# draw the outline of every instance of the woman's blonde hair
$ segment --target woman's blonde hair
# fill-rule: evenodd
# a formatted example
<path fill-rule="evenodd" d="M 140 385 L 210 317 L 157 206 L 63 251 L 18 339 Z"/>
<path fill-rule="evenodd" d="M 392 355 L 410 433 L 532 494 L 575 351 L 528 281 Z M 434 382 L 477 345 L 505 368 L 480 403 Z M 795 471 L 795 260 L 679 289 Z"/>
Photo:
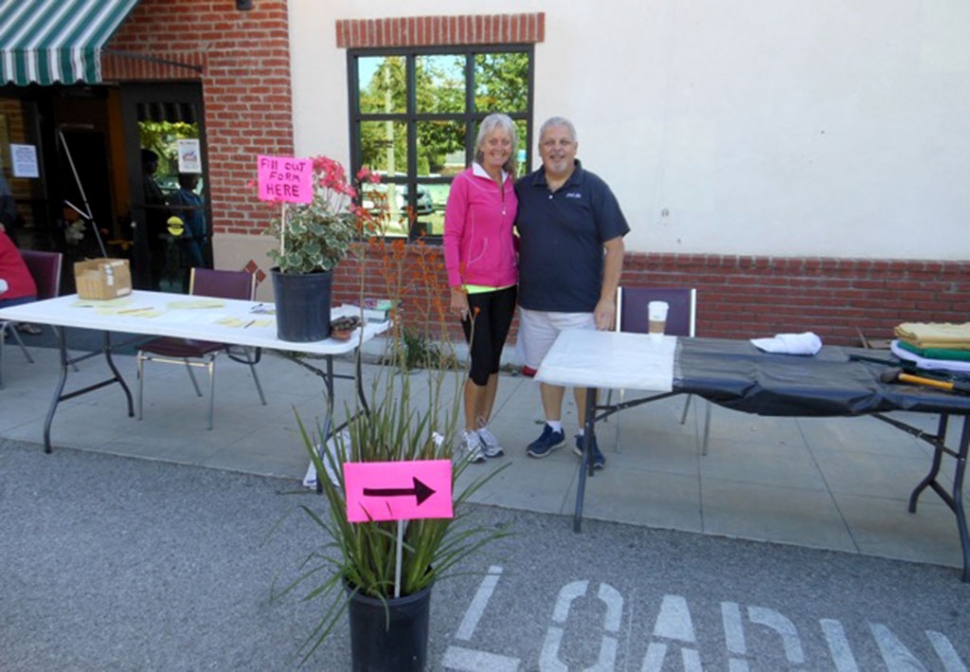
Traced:
<path fill-rule="evenodd" d="M 508 133 L 511 139 L 511 153 L 509 158 L 502 167 L 511 177 L 515 178 L 518 148 L 518 137 L 516 125 L 508 115 L 501 113 L 494 113 L 487 116 L 480 125 L 476 140 L 474 161 L 483 165 L 484 155 L 482 145 L 486 136 L 497 129 L 503 130 Z"/>

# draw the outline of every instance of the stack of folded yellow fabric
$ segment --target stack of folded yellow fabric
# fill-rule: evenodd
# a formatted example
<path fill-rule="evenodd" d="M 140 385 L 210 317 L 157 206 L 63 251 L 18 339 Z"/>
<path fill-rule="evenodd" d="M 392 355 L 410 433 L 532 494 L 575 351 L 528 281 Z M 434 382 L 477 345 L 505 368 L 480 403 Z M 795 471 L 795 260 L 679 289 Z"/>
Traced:
<path fill-rule="evenodd" d="M 941 350 L 950 353 L 960 353 L 956 357 L 945 356 L 939 356 L 943 353 L 936 353 L 936 358 L 970 359 L 967 355 L 970 351 L 970 323 L 957 324 L 947 323 L 903 323 L 895 327 L 895 333 L 901 346 L 910 351 L 925 356 L 932 356 L 922 353 L 935 350 Z"/>

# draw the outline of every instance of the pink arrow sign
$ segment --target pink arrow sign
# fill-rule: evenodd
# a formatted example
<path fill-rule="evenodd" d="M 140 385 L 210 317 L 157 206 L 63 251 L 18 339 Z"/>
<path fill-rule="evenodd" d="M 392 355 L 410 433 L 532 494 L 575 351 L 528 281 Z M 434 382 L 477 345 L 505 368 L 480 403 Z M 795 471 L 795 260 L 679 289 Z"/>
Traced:
<path fill-rule="evenodd" d="M 452 465 L 450 460 L 417 460 L 411 461 L 345 463 L 343 467 L 346 487 L 347 518 L 349 522 L 359 522 L 431 518 L 453 518 L 452 485 Z"/>

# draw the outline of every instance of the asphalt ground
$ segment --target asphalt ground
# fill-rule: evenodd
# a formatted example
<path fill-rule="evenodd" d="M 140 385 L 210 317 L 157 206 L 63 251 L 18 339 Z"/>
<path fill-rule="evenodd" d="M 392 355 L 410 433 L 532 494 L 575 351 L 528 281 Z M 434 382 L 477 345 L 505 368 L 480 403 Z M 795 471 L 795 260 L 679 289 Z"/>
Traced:
<path fill-rule="evenodd" d="M 459 574 L 434 585 L 428 658 L 432 670 L 933 670 L 966 670 L 970 655 L 970 589 L 952 568 L 588 520 L 582 534 L 573 534 L 568 517 L 477 506 L 471 513 L 478 524 L 510 526 L 514 536 L 496 542 L 464 564 Z M 298 649 L 323 607 L 293 595 L 273 600 L 273 588 L 297 577 L 301 560 L 323 541 L 298 504 L 325 505 L 293 481 L 67 449 L 46 456 L 37 444 L 0 441 L 0 669 L 4 672 L 71 670 L 287 670 L 298 668 Z M 349 670 L 349 634 L 341 627 L 307 664 L 307 670 Z"/>

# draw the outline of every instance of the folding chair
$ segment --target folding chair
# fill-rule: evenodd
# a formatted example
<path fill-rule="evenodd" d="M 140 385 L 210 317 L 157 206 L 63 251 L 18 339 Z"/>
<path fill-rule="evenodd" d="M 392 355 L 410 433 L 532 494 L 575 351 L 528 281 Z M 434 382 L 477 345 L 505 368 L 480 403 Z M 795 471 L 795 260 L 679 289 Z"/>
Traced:
<path fill-rule="evenodd" d="M 696 314 L 697 292 L 695 288 L 657 288 L 622 286 L 617 289 L 616 303 L 617 307 L 615 330 L 619 332 L 648 333 L 648 305 L 650 301 L 664 301 L 668 303 L 669 309 L 664 332 L 669 335 L 693 338 L 696 334 Z M 702 454 L 707 455 L 710 415 L 710 405 L 706 404 Z M 681 424 L 685 424 L 693 395 L 688 395 L 682 413 Z M 617 443 L 619 440 L 619 423 L 617 429 Z M 620 389 L 621 403 L 624 391 Z"/>
<path fill-rule="evenodd" d="M 21 250 L 21 255 L 37 286 L 37 300 L 53 298 L 59 295 L 62 260 L 63 254 L 56 252 L 49 252 L 29 250 Z M 2 387 L 2 379 L 4 348 L 4 339 L 2 334 L 7 333 L 11 334 L 23 353 L 28 362 L 35 363 L 32 358 L 16 328 L 16 323 L 9 321 L 0 321 L 0 387 Z"/>
<path fill-rule="evenodd" d="M 150 361 L 172 364 L 185 364 L 198 398 L 203 395 L 193 372 L 193 367 L 205 368 L 209 375 L 209 395 L 208 430 L 213 428 L 215 380 L 215 359 L 223 351 L 231 360 L 249 365 L 262 405 L 267 404 L 255 367 L 261 357 L 261 350 L 215 342 L 165 337 L 159 337 L 140 345 L 137 353 L 138 397 L 138 419 L 143 418 L 144 363 Z M 246 271 L 232 271 L 191 268 L 189 295 L 231 299 L 254 300 L 256 286 L 256 276 Z"/>

